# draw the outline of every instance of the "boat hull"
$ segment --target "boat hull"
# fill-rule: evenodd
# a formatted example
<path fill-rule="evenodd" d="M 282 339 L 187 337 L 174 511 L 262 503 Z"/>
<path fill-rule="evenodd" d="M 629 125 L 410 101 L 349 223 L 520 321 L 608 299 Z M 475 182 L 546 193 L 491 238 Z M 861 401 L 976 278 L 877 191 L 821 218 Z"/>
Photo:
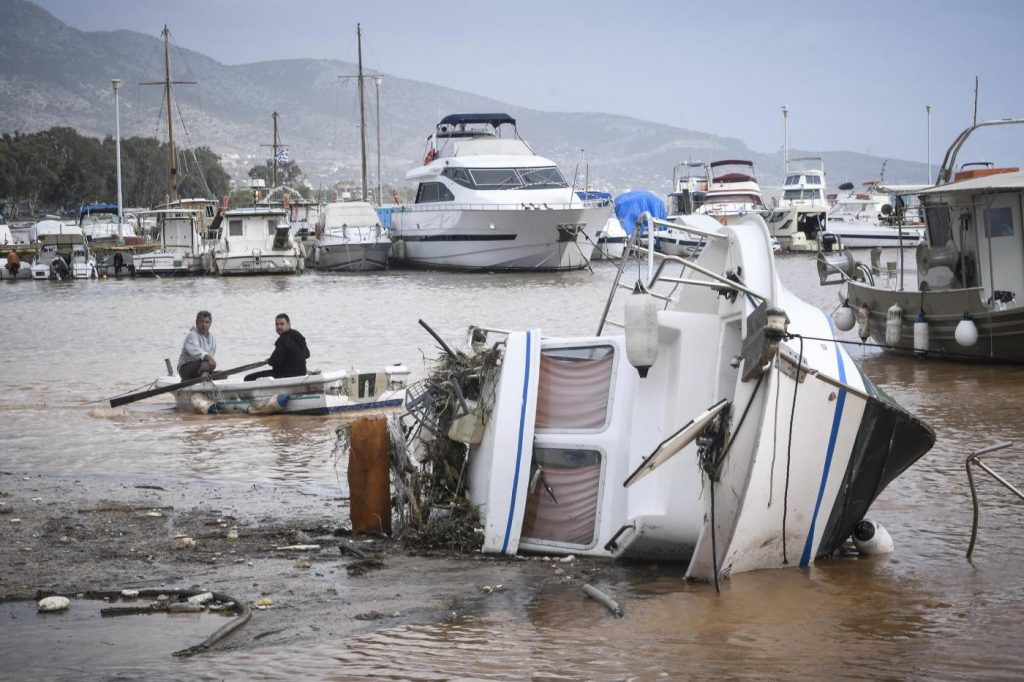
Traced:
<path fill-rule="evenodd" d="M 837 235 L 841 240 L 842 245 L 847 248 L 865 248 L 886 247 L 895 248 L 900 246 L 907 247 L 913 247 L 923 242 L 926 230 L 922 227 L 905 227 L 899 230 L 895 227 L 836 221 L 829 221 L 827 232 Z"/>
<path fill-rule="evenodd" d="M 143 254 L 137 254 L 133 256 L 132 261 L 135 276 L 148 277 L 166 277 L 199 275 L 207 271 L 203 256 L 197 255 L 185 255 L 168 252 L 154 252 Z"/>
<path fill-rule="evenodd" d="M 955 290 L 931 290 L 923 293 L 917 290 L 894 291 L 854 281 L 845 283 L 846 291 L 844 298 L 855 310 L 867 305 L 869 311 L 868 320 L 871 340 L 890 352 L 907 355 L 914 354 L 914 324 L 919 311 L 923 310 L 928 322 L 928 357 L 971 362 L 1024 362 L 1024 307 L 1008 307 L 1003 310 L 989 308 L 982 300 L 983 290 L 978 288 Z M 978 330 L 978 340 L 972 347 L 961 346 L 955 339 L 955 331 L 964 314 L 969 312 Z M 899 342 L 891 345 L 886 342 L 887 312 L 896 303 L 903 310 Z"/>
<path fill-rule="evenodd" d="M 268 252 L 243 254 L 215 254 L 213 258 L 214 269 L 218 274 L 227 275 L 298 274 L 302 268 L 302 260 L 293 251 L 285 253 Z"/>
<path fill-rule="evenodd" d="M 508 208 L 425 209 L 416 206 L 392 213 L 392 238 L 398 244 L 396 257 L 413 266 L 465 270 L 522 270 L 529 271 L 572 270 L 584 268 L 590 261 L 599 230 L 604 227 L 611 206 L 568 208 L 529 208 L 519 205 Z"/>
<path fill-rule="evenodd" d="M 176 408 L 182 411 L 201 414 L 288 414 L 321 415 L 339 413 L 376 412 L 401 408 L 405 398 L 404 377 L 408 370 L 403 370 L 397 373 L 402 378 L 396 382 L 388 372 L 335 372 L 277 379 L 267 377 L 248 382 L 240 380 L 220 380 L 199 383 L 174 391 Z M 175 384 L 180 378 L 172 376 L 159 379 L 156 386 Z"/>
<path fill-rule="evenodd" d="M 391 245 L 390 241 L 377 243 L 343 242 L 321 243 L 316 247 L 314 264 L 317 269 L 328 271 L 366 271 L 381 270 L 387 267 Z"/>

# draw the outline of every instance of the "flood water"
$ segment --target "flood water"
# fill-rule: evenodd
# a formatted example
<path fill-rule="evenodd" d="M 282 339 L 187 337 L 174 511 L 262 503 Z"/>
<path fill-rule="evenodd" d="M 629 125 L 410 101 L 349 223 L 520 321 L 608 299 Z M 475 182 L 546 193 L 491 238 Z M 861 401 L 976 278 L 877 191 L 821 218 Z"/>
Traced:
<path fill-rule="evenodd" d="M 885 355 L 876 349 L 850 348 L 869 378 L 936 429 L 936 447 L 885 491 L 870 513 L 890 530 L 897 547 L 892 556 L 823 560 L 812 567 L 737 575 L 716 595 L 712 586 L 684 583 L 681 569 L 639 566 L 621 583 L 599 584 L 625 607 L 626 617 L 616 620 L 578 593 L 536 591 L 520 601 L 492 600 L 493 608 L 429 626 L 387 628 L 354 640 L 316 639 L 292 645 L 206 656 L 202 665 L 168 669 L 188 676 L 460 678 L 808 678 L 1021 678 L 1024 674 L 1024 612 L 1024 504 L 981 474 L 981 530 L 973 565 L 964 559 L 971 527 L 971 500 L 963 463 L 972 449 L 1022 436 L 1018 392 L 1024 368 L 961 365 Z M 286 311 L 309 342 L 312 369 L 373 368 L 397 362 L 408 363 L 415 377 L 424 375 L 437 347 L 417 322 L 421 317 L 449 341 L 460 339 L 469 323 L 512 329 L 531 327 L 552 335 L 593 334 L 615 271 L 612 265 L 597 262 L 594 273 L 515 275 L 394 271 L 361 275 L 307 273 L 296 277 L 0 283 L 5 329 L 0 411 L 4 416 L 4 470 L 73 473 L 83 476 L 146 475 L 207 482 L 271 483 L 317 494 L 338 495 L 340 483 L 331 454 L 337 418 L 195 416 L 176 413 L 168 396 L 111 410 L 106 398 L 147 384 L 164 371 L 163 357 L 176 361 L 183 337 L 200 307 L 212 311 L 220 367 L 243 365 L 269 356 L 274 340 L 274 314 Z M 831 312 L 837 303 L 836 289 L 819 287 L 812 257 L 793 255 L 777 259 L 782 280 L 797 294 Z M 1024 453 L 1020 444 L 985 460 L 1018 488 L 1024 481 Z"/>

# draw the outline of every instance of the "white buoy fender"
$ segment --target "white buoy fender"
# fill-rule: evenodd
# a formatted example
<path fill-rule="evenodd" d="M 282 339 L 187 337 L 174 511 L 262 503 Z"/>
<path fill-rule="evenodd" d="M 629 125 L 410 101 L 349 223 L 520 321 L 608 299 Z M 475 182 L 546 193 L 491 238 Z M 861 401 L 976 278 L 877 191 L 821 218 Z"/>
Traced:
<path fill-rule="evenodd" d="M 887 310 L 886 323 L 886 344 L 890 346 L 894 346 L 898 345 L 902 337 L 902 321 L 903 311 L 896 302 Z"/>
<path fill-rule="evenodd" d="M 870 328 L 869 324 L 870 316 L 870 310 L 866 304 L 861 306 L 857 309 L 856 316 L 859 337 L 862 341 L 866 341 L 870 335 Z"/>
<path fill-rule="evenodd" d="M 955 330 L 955 339 L 959 345 L 966 347 L 972 347 L 977 341 L 979 336 L 977 327 L 969 313 L 965 312 L 962 319 L 958 324 Z"/>
<path fill-rule="evenodd" d="M 846 332 L 852 330 L 856 323 L 856 317 L 852 308 L 846 302 L 836 311 L 834 319 L 836 326 L 839 330 Z"/>
<path fill-rule="evenodd" d="M 62 611 L 68 609 L 70 605 L 70 601 L 68 598 L 61 596 L 51 596 L 43 599 L 38 602 L 37 607 L 39 612 L 53 612 Z"/>
<path fill-rule="evenodd" d="M 658 351 L 657 301 L 645 289 L 642 283 L 638 280 L 631 295 L 626 299 L 624 324 L 627 359 L 638 371 L 641 378 L 646 378 L 649 368 L 656 362 Z"/>
<path fill-rule="evenodd" d="M 853 539 L 857 549 L 861 554 L 872 555 L 890 553 L 894 551 L 894 543 L 888 531 L 879 523 L 863 518 L 855 527 L 853 533 Z"/>
<path fill-rule="evenodd" d="M 927 318 L 921 309 L 916 319 L 914 325 L 914 350 L 916 355 L 923 358 L 927 355 L 929 348 L 929 324 Z"/>

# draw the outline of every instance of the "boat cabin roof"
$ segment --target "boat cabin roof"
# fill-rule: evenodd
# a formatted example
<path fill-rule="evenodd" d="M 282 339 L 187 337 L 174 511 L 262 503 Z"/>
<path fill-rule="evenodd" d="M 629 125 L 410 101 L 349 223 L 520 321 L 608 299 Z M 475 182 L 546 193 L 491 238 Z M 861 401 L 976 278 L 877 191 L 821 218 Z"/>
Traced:
<path fill-rule="evenodd" d="M 924 195 L 939 194 L 956 191 L 973 192 L 995 190 L 1019 190 L 1024 189 L 1024 172 L 1016 171 L 981 176 L 928 188 L 918 193 Z"/>
<path fill-rule="evenodd" d="M 287 214 L 282 206 L 262 205 L 231 209 L 225 212 L 225 217 L 246 217 L 275 216 L 285 218 Z"/>
<path fill-rule="evenodd" d="M 710 163 L 709 166 L 710 168 L 714 168 L 726 165 L 741 165 L 753 168 L 753 163 L 748 160 L 719 160 Z"/>
<path fill-rule="evenodd" d="M 79 218 L 81 218 L 92 213 L 109 213 L 118 214 L 118 208 L 117 204 L 103 203 L 96 203 L 94 204 L 90 204 L 82 205 L 79 210 Z"/>
<path fill-rule="evenodd" d="M 486 124 L 497 127 L 503 124 L 517 125 L 515 119 L 509 115 L 504 113 L 470 113 L 468 114 L 451 114 L 445 117 L 439 122 L 438 126 L 450 125 L 454 126 L 458 125 L 473 124 Z"/>

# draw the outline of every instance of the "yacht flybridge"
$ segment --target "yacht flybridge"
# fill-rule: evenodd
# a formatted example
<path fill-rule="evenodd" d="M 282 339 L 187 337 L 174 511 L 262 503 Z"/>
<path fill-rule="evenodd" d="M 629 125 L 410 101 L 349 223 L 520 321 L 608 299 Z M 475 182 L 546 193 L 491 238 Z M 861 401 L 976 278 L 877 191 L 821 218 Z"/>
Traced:
<path fill-rule="evenodd" d="M 452 114 L 442 119 L 429 137 L 423 163 L 408 172 L 405 178 L 417 186 L 415 203 L 395 209 L 392 215 L 393 257 L 415 266 L 471 270 L 573 270 L 588 265 L 599 233 L 605 225 L 613 204 L 608 199 L 582 200 L 568 184 L 553 161 L 537 155 L 518 133 L 515 119 L 504 113 L 488 114 Z"/>
<path fill-rule="evenodd" d="M 824 163 L 822 157 L 799 157 L 790 160 L 800 168 L 788 170 L 784 180 L 783 195 L 777 206 L 768 219 L 768 224 L 771 234 L 780 241 L 783 247 L 791 251 L 818 251 L 827 225 L 828 208 L 826 200 Z"/>

